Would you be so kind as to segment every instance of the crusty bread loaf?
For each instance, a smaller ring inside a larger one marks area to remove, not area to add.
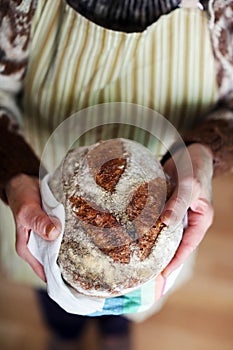
[[[124,139],[114,139],[75,149],[69,152],[50,180],[50,187],[58,201],[62,202],[66,210],[65,230],[58,258],[58,263],[64,280],[77,291],[91,296],[107,297],[124,294],[138,287],[160,273],[173,256],[181,240],[183,228],[181,223],[176,229],[165,227],[159,218],[168,194],[170,186],[158,161],[152,156],[151,152],[139,143]]]

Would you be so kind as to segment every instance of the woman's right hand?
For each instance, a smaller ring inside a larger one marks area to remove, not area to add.
[[[59,235],[61,231],[61,224],[58,219],[49,217],[41,208],[41,200],[39,188],[39,182],[38,178],[23,174],[19,174],[13,178],[7,183],[6,192],[8,203],[12,211],[14,217],[16,228],[16,250],[19,256],[27,262],[41,279],[46,282],[45,273],[43,267],[37,259],[32,255],[27,246],[29,239],[31,230],[32,230],[44,239],[50,241],[55,240]]]

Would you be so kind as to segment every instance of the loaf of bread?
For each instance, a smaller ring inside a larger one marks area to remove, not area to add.
[[[64,205],[66,214],[65,229],[57,261],[63,278],[65,282],[79,292],[89,296],[110,297],[124,294],[138,287],[158,275],[173,257],[182,237],[183,228],[182,223],[175,228],[165,226],[160,220],[160,214],[171,190],[171,186],[159,163],[147,148],[136,142],[120,138],[105,141],[92,145],[71,150],[51,177],[49,184],[56,199]]]

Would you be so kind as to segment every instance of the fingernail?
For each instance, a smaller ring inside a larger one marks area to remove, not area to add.
[[[58,237],[60,233],[57,229],[55,225],[51,223],[51,224],[48,225],[46,229],[46,236],[50,239],[52,240],[57,238]]]

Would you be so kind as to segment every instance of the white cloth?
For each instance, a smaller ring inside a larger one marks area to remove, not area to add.
[[[82,315],[87,315],[102,310],[104,305],[105,299],[101,298],[88,297],[77,292],[66,284],[63,281],[59,267],[57,264],[57,259],[63,235],[65,222],[65,213],[64,206],[55,199],[48,185],[49,176],[47,174],[41,183],[41,193],[43,208],[49,216],[57,217],[61,221],[62,227],[62,231],[58,238],[54,241],[47,241],[43,239],[35,233],[31,231],[30,239],[28,243],[28,247],[32,254],[40,261],[44,268],[47,280],[47,287],[48,295],[65,310],[70,313]]]

